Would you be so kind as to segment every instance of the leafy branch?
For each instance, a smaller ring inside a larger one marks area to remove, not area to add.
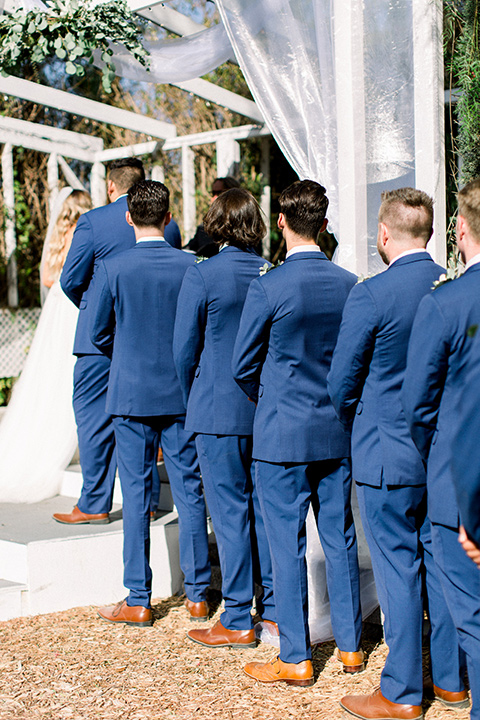
[[[0,72],[4,75],[11,74],[20,75],[26,66],[39,66],[48,59],[57,58],[65,63],[66,74],[81,77],[85,74],[85,65],[94,63],[94,53],[98,50],[104,65],[102,71],[102,84],[107,93],[111,92],[115,71],[111,44],[122,44],[143,66],[148,67],[149,55],[140,40],[140,31],[136,23],[136,18],[124,0],[112,0],[92,7],[90,0],[46,0],[47,11],[36,8],[27,12],[20,8],[10,15],[3,15],[0,19]]]

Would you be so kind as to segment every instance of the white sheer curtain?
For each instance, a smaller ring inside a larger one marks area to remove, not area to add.
[[[331,230],[338,232],[339,202],[339,168],[345,148],[339,145],[345,103],[349,112],[358,117],[360,132],[355,135],[355,158],[363,158],[368,222],[368,270],[376,269],[376,217],[381,189],[414,183],[414,122],[412,20],[412,0],[349,0],[349,10],[356,5],[360,8],[352,25],[347,44],[341,31],[346,3],[333,0],[215,0],[239,63],[270,130],[290,163],[300,177],[314,179],[325,185],[330,200],[329,215]],[[358,61],[353,68],[353,93],[346,98],[340,80],[351,51],[357,50]]]

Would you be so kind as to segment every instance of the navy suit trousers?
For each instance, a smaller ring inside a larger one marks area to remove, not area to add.
[[[265,619],[276,622],[273,592],[272,569],[269,548],[252,473],[252,436],[221,436],[200,434],[195,437],[206,497],[216,537],[222,574],[222,591],[224,603],[224,612],[221,617],[222,626],[232,630],[244,630],[252,627],[251,609],[255,588],[255,582],[263,587],[263,594],[257,598],[256,611]]]
[[[472,699],[471,720],[480,720],[480,571],[473,561],[467,556],[458,541],[458,529],[445,526],[440,524],[432,523],[433,552],[441,584],[452,619],[457,631],[460,645],[466,653],[467,659],[468,674]]]
[[[111,416],[105,412],[105,406],[111,360],[105,355],[80,355],[77,359],[74,370],[74,384],[73,405],[77,426],[78,440],[83,478],[83,485],[80,499],[77,504],[81,511],[88,514],[107,513],[111,510],[117,462],[115,448],[115,439]]]
[[[306,553],[306,517],[311,503],[316,517],[318,531],[325,555],[328,592],[331,598],[331,619],[335,639],[341,651],[355,651],[359,649],[362,623],[360,605],[359,574],[355,528],[350,504],[351,486],[350,459],[346,458],[301,464],[278,464],[256,461],[256,484],[272,558],[274,595],[280,636],[280,657],[284,662],[298,663],[311,658],[310,637],[308,623],[308,606]]]
[[[150,514],[152,487],[151,471],[158,439],[163,450],[165,464],[179,518],[180,564],[185,577],[184,581],[187,597],[194,602],[204,601],[210,581],[210,566],[208,556],[208,538],[206,520],[206,511],[194,440],[192,434],[184,430],[184,416],[136,417],[125,417],[113,416],[117,447],[118,464],[123,497],[124,552],[124,584],[130,591],[126,604],[150,607],[151,583],[152,574],[149,563],[150,543]]]
[[[381,689],[384,696],[393,703],[421,705],[423,693],[422,658],[422,634],[424,606],[423,577],[425,577],[431,628],[430,648],[432,681],[437,687],[453,692],[463,690],[463,677],[465,666],[465,657],[458,644],[453,625],[444,599],[432,553],[431,527],[426,512],[426,486],[391,486],[373,487],[357,483],[357,494],[363,526],[370,551],[379,601],[385,617],[384,630],[389,652],[381,677]]]

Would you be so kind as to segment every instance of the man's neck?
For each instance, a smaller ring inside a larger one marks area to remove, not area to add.
[[[310,238],[302,237],[294,233],[285,231],[285,235],[286,245],[287,252],[297,247],[304,246],[308,246],[317,247],[316,241]]]
[[[164,224],[160,228],[154,227],[142,227],[134,226],[136,241],[138,241],[144,238],[164,238]]]

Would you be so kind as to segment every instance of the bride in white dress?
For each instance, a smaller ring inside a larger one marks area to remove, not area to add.
[[[72,408],[73,370],[75,359],[72,353],[78,310],[64,294],[60,287],[59,278],[71,241],[78,217],[92,207],[90,196],[87,192],[65,187],[60,193],[50,221],[42,257],[41,280],[45,286],[50,287],[23,371],[13,390],[11,399],[0,425],[0,502],[21,503],[34,503],[58,494],[64,470],[70,462],[77,446],[76,427]]]

